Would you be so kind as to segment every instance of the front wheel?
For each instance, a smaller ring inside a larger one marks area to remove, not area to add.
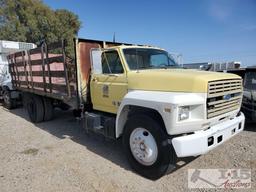
[[[164,175],[168,169],[169,165],[174,166],[176,159],[176,155],[174,150],[172,146],[168,143],[168,139],[167,135],[162,126],[158,121],[153,118],[149,116],[145,115],[136,114],[129,118],[125,126],[125,130],[123,136],[123,143],[128,160],[132,167],[140,174],[150,179],[157,179]]]

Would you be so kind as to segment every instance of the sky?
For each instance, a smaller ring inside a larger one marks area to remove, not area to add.
[[[116,41],[121,42],[152,45],[160,47],[170,52],[182,54],[183,59],[183,63],[204,62],[216,62],[241,61],[243,66],[256,65],[256,0],[158,0],[60,0],[43,0],[43,2],[53,9],[67,9],[78,15],[82,25],[77,37],[84,38],[112,41],[114,32]]]

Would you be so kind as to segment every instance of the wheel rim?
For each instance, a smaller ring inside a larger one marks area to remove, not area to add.
[[[147,166],[154,164],[157,159],[158,154],[158,150],[156,142],[154,138],[150,132],[144,128],[137,128],[133,130],[130,136],[130,148],[133,155],[136,160],[140,163]]]

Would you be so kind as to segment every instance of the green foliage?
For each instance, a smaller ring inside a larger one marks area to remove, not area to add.
[[[80,28],[81,24],[79,20],[77,15],[65,9],[53,10],[47,6],[40,0],[0,0],[0,39],[4,40],[19,41],[30,42],[38,44],[43,40],[49,43],[58,41],[62,39],[66,39],[68,43],[67,52],[72,55],[73,45],[73,39],[77,34]]]

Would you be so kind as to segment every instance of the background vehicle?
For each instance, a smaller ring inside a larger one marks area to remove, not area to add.
[[[243,95],[242,110],[247,118],[251,121],[254,122],[256,122],[256,67],[249,67],[245,69],[244,80],[244,90]]]
[[[41,47],[9,55],[8,57],[13,86],[23,94],[24,104],[28,111],[29,117],[33,123],[49,120],[53,117],[53,108],[65,105],[78,111],[87,132],[92,131],[103,135],[108,138],[115,139],[122,138],[125,152],[132,167],[143,176],[153,179],[159,178],[171,167],[175,167],[177,157],[197,156],[206,153],[243,130],[244,124],[244,115],[240,111],[242,96],[242,80],[239,76],[231,74],[199,71],[182,69],[165,50],[156,47],[83,39],[74,39],[75,60],[65,54],[65,43],[61,42],[48,45],[44,43]]]
[[[6,58],[8,54],[13,53],[19,51],[35,48],[36,46],[35,44],[31,43],[20,42],[8,41],[0,40],[0,99],[3,99],[5,107],[9,108],[10,109],[16,106],[17,102],[17,100],[20,100],[20,94],[13,89],[11,79],[11,75],[9,74],[9,70],[7,58]]]

